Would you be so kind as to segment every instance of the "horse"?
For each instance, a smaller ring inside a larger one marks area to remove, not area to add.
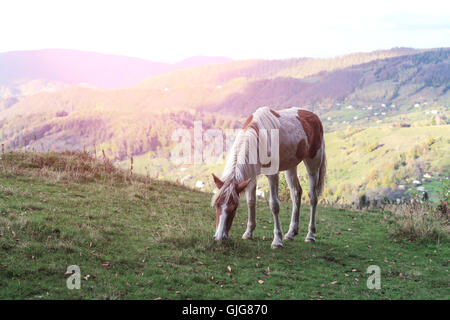
[[[293,206],[289,230],[284,236],[285,240],[293,241],[298,232],[299,226],[299,214],[301,202],[302,191],[297,174],[297,165],[303,161],[307,170],[309,182],[310,218],[306,242],[315,242],[316,225],[315,221],[318,198],[323,190],[326,173],[326,157],[322,123],[317,115],[307,110],[295,107],[276,111],[267,107],[261,107],[248,117],[242,128],[237,135],[227,158],[225,167],[221,179],[212,173],[214,183],[218,190],[212,198],[211,204],[216,210],[216,230],[214,240],[222,240],[227,239],[240,201],[240,195],[245,189],[248,209],[248,219],[246,231],[241,238],[251,240],[256,226],[256,179],[258,175],[265,174],[268,179],[270,190],[269,206],[273,216],[274,224],[274,237],[271,245],[273,249],[282,248],[282,229],[279,217],[280,205],[278,196],[279,180],[279,172],[284,170]],[[269,162],[264,152],[264,147],[271,150]],[[252,149],[248,146],[256,143],[260,145],[258,150]],[[267,134],[268,130],[276,133],[269,138]],[[274,167],[271,172],[267,171],[270,166]]]

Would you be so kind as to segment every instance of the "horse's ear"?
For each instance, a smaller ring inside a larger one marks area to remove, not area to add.
[[[212,173],[213,179],[215,184],[218,189],[222,189],[220,188],[224,185],[224,181],[223,183],[216,175],[213,174],[215,173]]]
[[[250,179],[244,181],[240,183],[236,186],[237,193],[241,193],[248,185],[251,182],[252,178],[248,178]]]

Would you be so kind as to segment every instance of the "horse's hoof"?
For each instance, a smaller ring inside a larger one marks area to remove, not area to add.
[[[283,247],[283,245],[281,244],[272,244],[271,247],[273,249],[282,249]]]
[[[315,241],[315,239],[313,238],[306,238],[305,241],[306,242],[314,243]]]
[[[294,236],[288,234],[287,233],[284,237],[285,240],[294,241]]]
[[[253,236],[249,235],[245,233],[244,233],[242,237],[242,239],[247,240],[253,240]]]

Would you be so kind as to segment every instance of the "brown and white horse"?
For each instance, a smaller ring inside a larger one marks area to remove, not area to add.
[[[299,213],[302,195],[302,191],[297,174],[297,165],[303,161],[306,167],[309,178],[310,219],[308,232],[305,241],[314,243],[316,228],[315,221],[316,209],[318,198],[323,189],[326,172],[326,158],[322,124],[318,116],[311,112],[300,108],[293,108],[277,111],[264,107],[255,111],[246,121],[241,131],[237,136],[227,160],[225,169],[221,179],[213,175],[214,182],[218,190],[212,200],[212,205],[216,207],[216,232],[214,236],[215,240],[227,239],[239,202],[239,194],[245,189],[248,208],[248,218],[247,229],[243,235],[243,239],[252,239],[254,230],[256,226],[255,208],[256,204],[256,177],[266,170],[263,170],[272,164],[262,161],[264,157],[260,148],[256,152],[247,146],[256,141],[268,144],[264,150],[272,150],[270,146],[277,142],[279,156],[276,171],[266,175],[268,179],[270,188],[270,207],[274,220],[274,237],[271,248],[282,248],[282,230],[279,217],[280,206],[278,197],[279,171],[285,171],[285,175],[293,205],[290,227],[284,238],[293,241],[298,232],[299,224]],[[276,136],[269,139],[267,134],[262,135],[261,131],[272,130],[278,131]]]

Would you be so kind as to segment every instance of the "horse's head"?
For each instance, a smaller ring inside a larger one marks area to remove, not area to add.
[[[219,190],[213,198],[213,204],[216,210],[216,232],[214,236],[215,240],[227,239],[236,211],[239,205],[239,195],[247,186],[251,182],[251,178],[238,184],[234,179],[223,182],[213,174],[212,175],[216,186]]]

